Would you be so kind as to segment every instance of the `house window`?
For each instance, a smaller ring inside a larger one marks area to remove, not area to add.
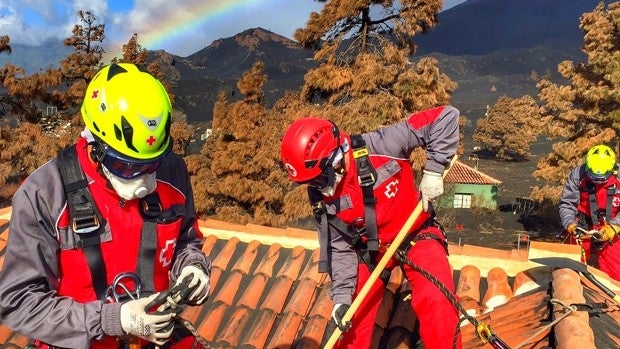
[[[471,208],[471,194],[455,194],[454,197],[453,207],[456,208]]]

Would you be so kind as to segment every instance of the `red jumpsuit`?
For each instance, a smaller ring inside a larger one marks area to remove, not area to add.
[[[419,194],[415,187],[413,172],[409,162],[409,155],[416,147],[425,146],[427,154],[426,169],[441,173],[456,151],[458,140],[458,111],[451,107],[441,107],[412,115],[403,122],[380,130],[362,135],[370,152],[370,160],[377,173],[377,181],[374,186],[375,208],[379,239],[382,246],[389,244],[396,236],[419,202]],[[408,265],[403,265],[403,271],[412,286],[412,297],[411,304],[419,320],[421,337],[426,348],[453,348],[454,335],[459,319],[457,311],[439,289]],[[358,261],[358,257],[350,243],[339,234],[332,233],[329,249],[330,261],[328,268],[333,281],[330,295],[334,303],[350,304],[370,275],[369,266]],[[411,234],[418,234],[413,247],[409,248],[407,256],[412,262],[435,276],[454,293],[454,285],[451,269],[444,246],[444,234],[436,227],[420,228],[432,220],[427,212],[423,212],[411,229]],[[349,164],[345,176],[333,196],[324,198],[328,213],[334,214],[347,225],[365,215],[362,191],[357,181],[357,171],[352,153],[348,151],[345,156],[349,156]],[[382,280],[377,280],[352,319],[352,326],[337,344],[337,348],[370,348],[376,314],[384,292],[384,286]],[[398,265],[394,260],[385,268],[390,270]],[[460,335],[457,339],[457,348],[461,347]],[[322,229],[319,225],[319,234],[326,234]]]

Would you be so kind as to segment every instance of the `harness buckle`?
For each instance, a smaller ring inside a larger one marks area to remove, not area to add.
[[[82,234],[89,233],[95,231],[100,228],[100,223],[97,215],[88,215],[90,216],[78,217],[73,217],[72,222],[72,227],[74,232],[78,234]]]

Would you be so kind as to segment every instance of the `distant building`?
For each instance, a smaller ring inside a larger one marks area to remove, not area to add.
[[[441,200],[441,205],[456,208],[466,208],[481,207],[495,210],[498,206],[498,192],[499,186],[502,182],[475,169],[457,160],[445,177],[444,183],[448,184],[445,189],[445,193]]]

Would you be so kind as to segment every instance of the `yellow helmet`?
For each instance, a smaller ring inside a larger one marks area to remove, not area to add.
[[[597,145],[590,148],[586,156],[585,167],[587,175],[595,182],[602,182],[606,181],[616,168],[616,156],[613,150],[609,146],[603,145]]]
[[[170,99],[163,85],[146,70],[136,65],[128,63],[107,65],[99,71],[88,85],[81,108],[81,112],[85,125],[104,149],[100,149],[100,154],[93,155],[101,157],[100,162],[106,156],[110,155],[128,163],[137,164],[152,164],[160,160],[169,153],[172,145],[170,134],[171,114],[172,109]]]

